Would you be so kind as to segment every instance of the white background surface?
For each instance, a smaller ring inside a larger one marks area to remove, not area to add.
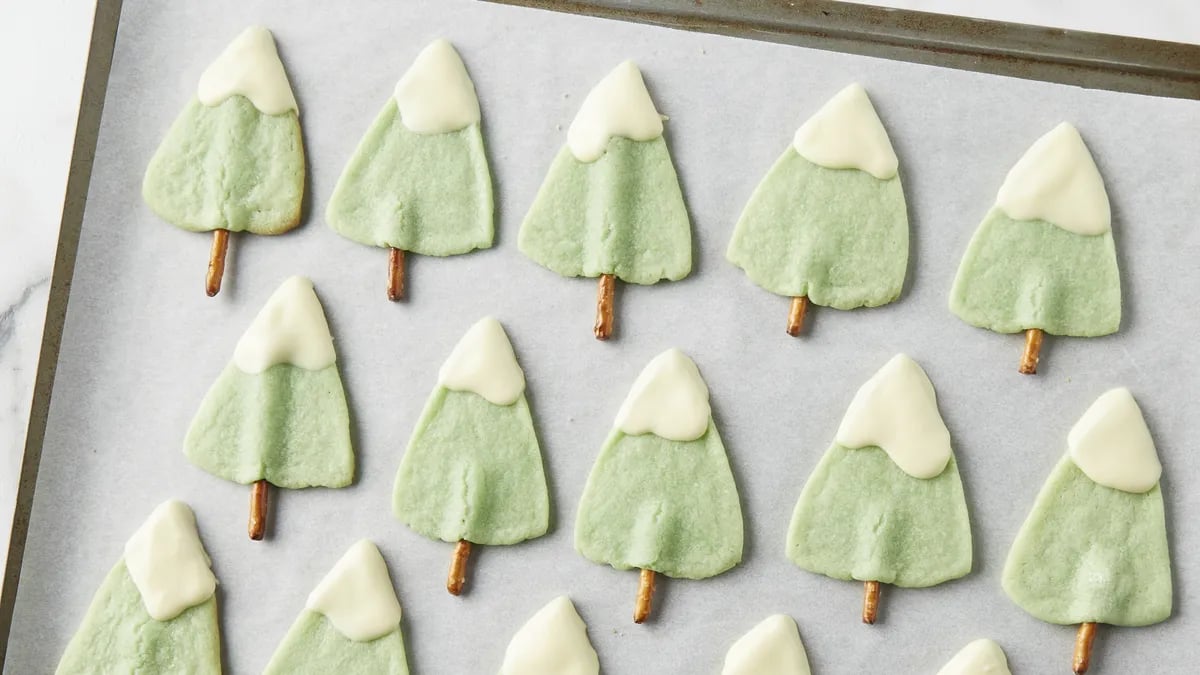
[[[52,665],[126,537],[159,500],[176,495],[195,506],[221,585],[222,624],[232,672],[259,672],[316,581],[357,537],[377,539],[399,588],[414,671],[428,675],[491,672],[515,628],[555,594],[573,595],[609,673],[712,673],[731,641],[771,611],[796,617],[819,674],[872,672],[884,658],[898,673],[932,672],[969,639],[989,634],[1005,645],[1018,673],[1051,672],[1068,658],[1072,629],[1044,626],[1007,601],[997,583],[1001,563],[1036,491],[1062,452],[1066,431],[1098,393],[1118,383],[1130,386],[1142,401],[1163,457],[1180,614],[1151,629],[1101,631],[1096,672],[1178,672],[1192,663],[1194,580],[1200,570],[1200,523],[1185,516],[1197,508],[1191,448],[1200,422],[1178,406],[1192,401],[1200,364],[1178,345],[1200,331],[1187,292],[1200,244],[1192,219],[1200,197],[1178,173],[1200,155],[1194,124],[1198,103],[1132,96],[461,2],[410,3],[401,22],[394,3],[359,3],[356,15],[300,16],[274,5],[255,6],[249,18],[231,10],[237,2],[186,7],[130,0],[116,59],[61,361],[56,393],[13,640],[12,673],[45,672]],[[780,551],[793,503],[858,385],[900,349],[927,366],[955,442],[976,536],[976,567],[964,580],[925,590],[886,589],[882,624],[869,629],[858,624],[860,587],[796,570]],[[907,292],[897,304],[858,313],[814,309],[809,337],[792,341],[780,331],[788,303],[755,287],[721,258],[731,226],[751,190],[805,116],[851,79],[866,84],[893,136],[913,218],[913,253]],[[746,563],[714,580],[662,583],[655,623],[639,628],[628,622],[636,575],[590,563],[571,552],[572,523],[583,483],[628,385],[651,356],[673,344],[694,355],[706,379],[746,510]],[[590,335],[594,283],[561,279],[524,259],[515,248],[516,229],[584,92],[620,58],[638,58],[668,124],[667,134],[695,223],[696,270],[686,281],[620,291],[617,342],[599,345]],[[958,258],[1009,167],[1032,140],[1065,117],[1081,126],[1110,188],[1128,304],[1122,333],[1102,340],[1049,340],[1041,374],[1031,379],[1014,372],[1021,340],[967,327],[944,309]],[[470,597],[454,601],[441,588],[451,546],[423,539],[394,521],[387,509],[395,467],[442,359],[467,326],[486,311],[505,321],[525,370],[553,493],[553,529],[547,537],[516,547],[483,549],[475,559]],[[411,302],[395,307],[382,298],[383,253],[333,236],[319,216],[345,160],[421,44],[451,30],[479,86],[500,211],[496,249],[446,260],[413,259]],[[137,192],[145,164],[205,63],[248,19],[274,25],[300,101],[312,171],[311,200],[303,227],[281,238],[238,237],[225,291],[205,299],[199,285],[209,239],[165,226],[144,207]],[[179,440],[204,392],[229,357],[235,340],[281,277],[300,271],[313,275],[330,317],[354,417],[360,470],[358,483],[344,490],[276,491],[275,539],[254,545],[243,534],[248,491],[190,467],[179,451]],[[360,35],[353,49],[327,35]],[[495,51],[495,34],[508,35],[513,47]],[[359,68],[367,49],[378,68]],[[1154,119],[1153,131],[1127,120]]]
[[[52,262],[94,6],[89,0],[40,0],[36,2],[0,2],[0,79],[5,89],[0,106],[0,368],[0,562],[4,557],[19,459],[23,446]],[[1019,1],[891,0],[875,4],[1163,39],[1200,42],[1200,4],[1191,0],[1158,0],[1134,3],[1123,0],[1023,0]]]

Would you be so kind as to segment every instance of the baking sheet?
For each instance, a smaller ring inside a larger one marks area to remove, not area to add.
[[[384,551],[406,613],[403,626],[414,673],[494,673],[512,632],[551,597],[568,592],[584,617],[606,673],[717,673],[727,645],[768,614],[782,611],[797,619],[816,673],[933,672],[968,640],[987,635],[1002,643],[1017,674],[1066,670],[1074,629],[1043,625],[1006,600],[997,581],[1005,554],[1039,487],[1064,449],[1066,432],[1091,401],[1109,386],[1129,385],[1140,399],[1160,449],[1176,583],[1176,616],[1158,627],[1101,630],[1092,672],[1187,672],[1196,622],[1190,610],[1200,549],[1189,482],[1200,476],[1188,444],[1200,430],[1193,414],[1200,359],[1190,348],[1200,324],[1190,302],[1197,288],[1199,103],[1103,92],[464,1],[315,3],[303,9],[222,1],[186,5],[125,1],[81,238],[5,672],[49,673],[125,540],[159,501],[177,496],[194,506],[217,576],[228,672],[259,673],[319,579],[355,539],[370,536]],[[897,350],[911,354],[929,371],[954,441],[974,526],[976,563],[969,577],[928,590],[884,589],[881,623],[869,629],[858,622],[861,587],[797,570],[782,554],[793,503],[858,386]],[[868,86],[900,157],[914,233],[908,284],[902,300],[885,308],[848,312],[816,308],[807,337],[794,341],[781,332],[788,302],[754,286],[722,257],[733,223],[751,191],[805,117],[850,80]],[[712,391],[714,412],[738,480],[747,527],[744,564],[706,582],[667,580],[659,586],[653,623],[639,627],[629,622],[637,576],[587,562],[572,551],[572,525],[582,485],[628,386],[649,358],[672,345],[694,356]],[[685,281],[618,292],[618,339],[602,345],[590,337],[594,282],[559,278],[519,255],[516,229],[586,91],[618,61],[637,59],[660,109],[694,222],[696,271]],[[1109,185],[1127,305],[1121,334],[1094,340],[1050,339],[1037,378],[1014,372],[1022,340],[967,327],[946,311],[946,298],[959,258],[1007,170],[1033,140],[1063,118],[1078,124]],[[415,535],[390,517],[390,486],[404,446],[445,355],[469,325],[488,312],[504,322],[524,367],[555,506],[550,535],[519,546],[482,549],[473,559],[469,595],[455,600],[442,589],[451,546]],[[382,298],[386,255],[333,235],[320,215],[344,163],[418,49],[438,35],[450,38],[462,51],[480,95],[499,208],[495,249],[450,259],[411,258],[411,301],[394,306]],[[249,491],[190,467],[179,450],[190,417],[262,302],[283,278],[295,272],[312,276],[329,316],[353,413],[360,478],[347,490],[274,491],[273,540],[251,543],[243,531]],[[301,107],[311,178],[304,227],[279,238],[236,237],[224,291],[216,300],[204,297],[200,284],[210,239],[164,226],[140,201],[143,167],[209,61],[250,22],[273,28]]]

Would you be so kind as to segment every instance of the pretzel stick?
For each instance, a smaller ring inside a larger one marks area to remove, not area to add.
[[[612,336],[614,319],[613,315],[614,307],[615,277],[611,274],[601,274],[598,283],[596,320],[594,327],[594,334],[597,340],[607,340]]]
[[[806,313],[808,308],[809,302],[807,296],[798,296],[792,298],[787,322],[786,333],[794,337],[799,336],[802,330]]]
[[[875,623],[877,618],[881,586],[879,581],[864,581],[864,598],[862,616],[862,622],[871,626]]]
[[[258,480],[251,484],[250,511],[248,525],[248,533],[251,540],[260,541],[264,538],[265,533],[268,508],[268,484],[266,480]]]
[[[1079,625],[1074,648],[1072,669],[1076,675],[1083,675],[1089,669],[1092,649],[1095,638],[1096,622],[1086,622]]]
[[[230,236],[230,231],[216,228],[213,232],[213,239],[206,277],[206,293],[210,298],[218,294],[221,288]]]
[[[453,552],[446,584],[447,591],[451,594],[457,596],[461,594],[466,581],[466,569],[471,550],[471,542],[464,540],[459,540],[456,545]]]
[[[394,302],[403,300],[405,292],[405,253],[402,249],[391,248],[389,251],[389,265],[387,291],[387,296],[389,300]]]
[[[1036,328],[1030,328],[1025,333],[1026,341],[1019,368],[1019,372],[1023,374],[1036,374],[1040,356],[1040,351],[1044,335],[1044,330]]]
[[[640,573],[638,590],[636,600],[634,615],[634,623],[641,624],[648,618],[652,608],[652,600],[655,588],[656,574],[653,570],[645,569],[641,569]]]

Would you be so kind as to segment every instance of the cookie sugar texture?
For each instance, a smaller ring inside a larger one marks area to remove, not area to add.
[[[421,51],[358,146],[337,183],[325,214],[329,224],[337,233],[363,244],[434,256],[449,256],[493,245],[493,199],[490,172],[482,140],[480,107],[473,84],[457,51],[446,40],[437,40]]]
[[[1115,389],[1098,398],[1068,435],[1068,451],[1050,475],[1014,543],[1003,572],[1003,589],[1020,607],[1041,620],[1056,624],[1101,623],[1140,627],[1165,620],[1172,612],[1172,583],[1162,493],[1159,484],[1161,464],[1138,405],[1127,389]]]
[[[1111,212],[1103,181],[1093,159],[1076,128],[1064,122],[1038,140],[1008,174],[995,204],[971,239],[960,266],[950,297],[950,309],[967,323],[1006,334],[1036,328],[1052,334],[1070,336],[1098,336],[1117,332],[1121,319],[1121,286],[1111,228]]]
[[[706,386],[695,364],[681,352],[673,348],[652,359],[636,381],[589,476],[579,508],[575,530],[575,548],[588,559],[620,569],[639,569],[672,577],[703,579],[728,570],[741,561],[743,546],[743,521],[738,494],[725,450],[711,415]]]
[[[216,584],[207,554],[201,544],[192,510],[180,501],[168,501],[159,506],[127,542],[123,557],[110,572],[96,594],[78,631],[69,643],[56,672],[60,675],[80,675],[94,673],[193,673],[197,675],[221,674],[218,620],[214,593]]]
[[[191,231],[226,230],[278,235],[299,224],[305,176],[304,153],[296,103],[270,31],[252,26],[239,35],[202,75],[196,96],[176,119],[149,164],[143,183],[143,199],[161,218],[179,227]]]
[[[352,546],[311,593],[304,609],[279,646],[264,671],[264,675],[289,675],[296,673],[369,673],[383,675],[408,675],[408,669],[404,641],[400,626],[402,614],[385,562],[377,547],[369,540],[362,540]]]
[[[185,438],[185,454],[194,464],[219,477],[242,484],[265,480],[279,487],[298,488],[315,486],[344,487],[354,479],[354,459],[349,430],[349,414],[343,386],[338,372],[330,330],[310,280],[292,276],[274,292],[237,345],[232,362],[223,371],[204,398]]]
[[[793,516],[787,540],[787,555],[799,567],[838,579],[882,582],[907,587],[927,587],[967,575],[972,565],[971,533],[963,490],[948,433],[940,415],[933,387],[922,368],[906,355],[897,355],[863,386],[854,397],[834,441],[803,488]]]
[[[790,297],[805,297],[818,305],[844,309],[882,305],[899,298],[907,269],[909,229],[905,199],[898,172],[898,161],[887,134],[864,89],[856,84],[846,87],[798,129],[791,144],[756,188],[736,225],[726,255],[729,260],[743,269],[753,282],[772,293]]]

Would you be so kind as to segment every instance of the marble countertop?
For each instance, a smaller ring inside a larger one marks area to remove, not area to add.
[[[0,201],[4,215],[0,227],[5,243],[0,248],[0,533],[0,561],[5,560],[20,459],[23,450],[64,195],[95,4],[93,0],[43,0],[39,2],[0,3],[0,82],[6,82],[5,100],[19,104],[0,106]],[[1122,0],[1093,0],[1084,14],[1071,0],[1015,0],[1005,3],[965,3],[960,0],[872,0],[873,4],[947,13],[965,13],[972,16],[1186,42],[1200,43],[1200,4],[1189,0],[1148,0],[1139,4]]]

